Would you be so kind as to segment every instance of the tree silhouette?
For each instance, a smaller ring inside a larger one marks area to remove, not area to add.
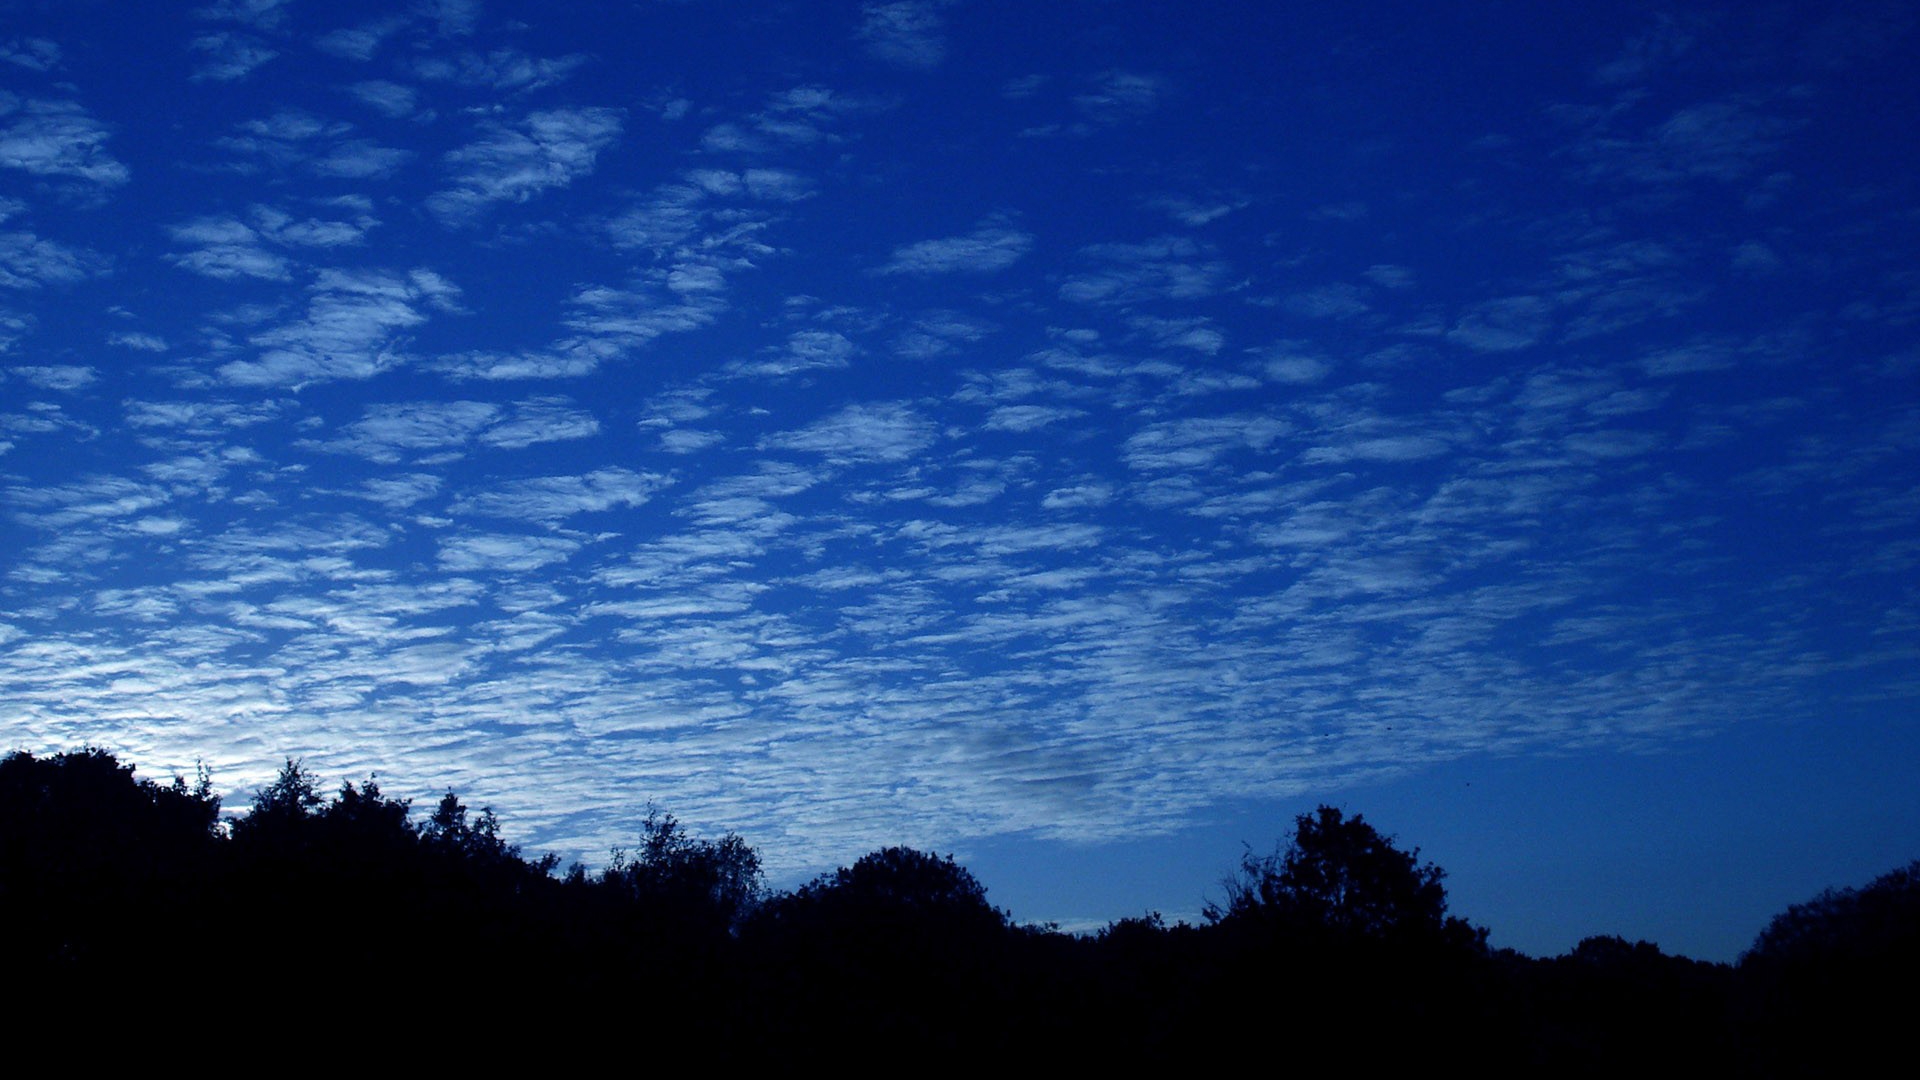
[[[318,791],[316,775],[304,768],[302,760],[287,758],[275,780],[258,790],[246,815],[231,821],[232,836],[244,845],[258,844],[270,847],[297,845],[305,839],[306,827],[325,803]]]
[[[1419,849],[1404,853],[1357,814],[1349,818],[1339,809],[1322,805],[1313,813],[1297,816],[1295,834],[1288,846],[1264,857],[1245,853],[1238,873],[1224,880],[1225,903],[1208,903],[1204,913],[1211,922],[1276,921],[1296,929],[1346,937],[1379,939],[1439,936],[1449,925],[1442,869],[1418,862]]]
[[[1858,888],[1829,889],[1773,918],[1740,961],[1744,1041],[1764,1070],[1782,1075],[1837,1075],[1867,1072],[1911,1052],[1906,1040],[1914,1002],[1909,988],[1920,965],[1920,861],[1914,861]]]
[[[134,769],[103,750],[89,748],[38,759],[20,751],[0,759],[0,921],[8,933],[5,964],[19,986],[34,972],[86,986],[105,986],[117,977],[132,975],[155,942],[203,938],[211,922],[207,900],[215,888],[208,872],[218,852],[218,801],[204,772],[194,787],[178,776],[170,786],[134,778]]]
[[[709,933],[734,931],[761,898],[762,878],[759,854],[740,837],[730,833],[715,842],[690,837],[674,817],[649,804],[639,848],[631,853],[619,849],[601,877],[602,884],[649,909],[652,917],[671,921],[683,928]]]

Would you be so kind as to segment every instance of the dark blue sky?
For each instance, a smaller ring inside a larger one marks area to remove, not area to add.
[[[1573,12],[1522,4],[1251,5],[900,3],[365,4],[232,0],[195,9],[78,2],[0,4],[0,723],[21,749],[105,745],[157,775],[207,761],[222,789],[247,791],[293,755],[333,781],[366,774],[495,806],[521,843],[594,860],[632,838],[651,798],[697,830],[742,832],[787,883],[889,843],[956,852],[1022,918],[1092,926],[1148,907],[1187,916],[1247,842],[1264,849],[1316,801],[1356,809],[1449,869],[1457,908],[1518,948],[1550,953],[1602,932],[1730,959],[1774,910],[1914,857],[1920,462],[1914,19],[1906,5],[1615,4]]]

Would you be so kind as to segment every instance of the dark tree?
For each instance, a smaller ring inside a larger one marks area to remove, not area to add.
[[[484,807],[472,822],[468,822],[468,809],[450,789],[443,797],[421,831],[424,840],[431,848],[477,862],[485,863],[517,858],[519,854],[517,846],[509,844],[500,837],[498,819],[491,807]]]
[[[767,902],[749,924],[745,938],[764,968],[763,1003],[770,1024],[780,1032],[776,1044],[802,1045],[812,1054],[857,1042],[888,1053],[916,1049],[951,1056],[965,1047],[977,1052],[1009,1038],[1019,1014],[1006,1003],[1018,980],[1008,979],[1007,954],[1015,939],[1006,914],[987,902],[985,887],[953,859],[900,846],[877,851]]]
[[[1756,1055],[1749,1065],[1759,1072],[1782,1075],[1841,1075],[1866,1073],[1911,1052],[1908,1035],[1915,1003],[1910,987],[1920,966],[1920,860],[1856,888],[1831,889],[1774,917],[1739,963],[1742,995],[1742,1043]]]
[[[1201,982],[1211,996],[1191,1028],[1202,1044],[1215,1044],[1279,1014],[1300,1030],[1316,1032],[1315,1048],[1292,1062],[1303,1071],[1350,1067],[1351,1048],[1365,1046],[1370,1066],[1382,1069],[1409,1067],[1426,1058],[1476,1054],[1486,1064],[1490,1049],[1478,1035],[1493,1019],[1483,982],[1488,976],[1484,932],[1448,915],[1442,870],[1418,859],[1418,850],[1402,851],[1359,816],[1321,805],[1314,813],[1298,816],[1292,842],[1268,856],[1244,855],[1239,872],[1225,880],[1225,900],[1206,907],[1216,972]]]
[[[318,813],[324,802],[319,793],[315,775],[304,768],[302,761],[288,758],[274,781],[262,787],[256,794],[247,814],[231,822],[233,838],[244,844],[256,843],[271,846],[294,845],[304,840],[307,826]]]
[[[976,921],[984,925],[1005,926],[1006,916],[986,901],[986,888],[950,856],[938,856],[904,847],[890,847],[868,854],[849,867],[844,867],[803,887],[800,893],[828,904],[861,910],[877,915],[887,913],[898,916],[919,914],[944,920]]]
[[[680,928],[706,932],[732,932],[759,902],[763,890],[759,854],[739,836],[730,833],[715,842],[691,837],[672,816],[650,805],[642,827],[641,843],[635,852],[618,851],[601,877],[602,884],[647,908],[651,917],[677,923]]]
[[[1441,868],[1418,862],[1418,848],[1404,853],[1357,814],[1349,818],[1338,809],[1322,805],[1314,813],[1297,817],[1295,836],[1287,847],[1265,856],[1244,855],[1239,872],[1222,882],[1227,895],[1223,904],[1209,902],[1204,913],[1214,923],[1255,920],[1276,921],[1292,927],[1344,937],[1379,939],[1440,936],[1450,923]]]
[[[177,777],[169,786],[135,778],[133,769],[102,749],[84,749],[39,759],[19,751],[0,759],[0,924],[8,929],[5,965],[19,986],[37,971],[56,980],[28,993],[47,995],[60,980],[71,979],[86,987],[102,987],[133,972],[155,948],[204,939],[212,923],[210,869],[218,853],[218,803],[203,769],[197,786]],[[38,1002],[48,1006],[59,1000],[56,993]]]

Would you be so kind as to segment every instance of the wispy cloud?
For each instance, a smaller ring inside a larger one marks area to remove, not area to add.
[[[34,175],[82,180],[105,188],[126,183],[130,171],[106,150],[110,130],[74,102],[24,99],[0,90],[0,167],[17,169]]]
[[[902,461],[924,450],[934,442],[936,435],[933,423],[902,401],[849,405],[834,414],[799,429],[762,439],[763,447],[817,454],[836,466]]]
[[[398,333],[427,321],[426,311],[457,311],[458,288],[430,270],[416,269],[405,274],[377,271],[322,270],[310,288],[306,313],[299,320],[263,330],[249,338],[259,353],[254,359],[228,361],[216,370],[222,380],[233,385],[298,388],[325,381],[368,378],[406,361]]]
[[[255,35],[232,31],[223,31],[196,36],[191,45],[200,56],[192,77],[197,81],[233,82],[244,78],[279,55],[278,51],[269,46]]]
[[[1071,277],[1059,288],[1061,298],[1080,303],[1127,304],[1156,299],[1193,299],[1217,292],[1228,267],[1214,256],[1211,248],[1187,237],[1165,237],[1140,243],[1116,243],[1096,245],[1083,249],[1083,256],[1101,268]]]
[[[363,62],[372,59],[383,43],[405,25],[404,20],[396,17],[369,22],[356,27],[339,28],[321,35],[314,40],[314,47],[325,53],[344,59]]]
[[[1486,301],[1464,314],[1445,336],[1450,340],[1480,352],[1506,352],[1527,348],[1539,342],[1551,328],[1552,304],[1539,296],[1521,295]]]
[[[926,275],[957,272],[980,274],[993,273],[1010,267],[1031,249],[1034,238],[1029,234],[1006,226],[986,225],[965,236],[921,241],[898,248],[879,272],[889,274]]]
[[[173,240],[193,247],[189,251],[168,256],[175,265],[214,278],[225,280],[247,277],[287,281],[295,264],[277,249],[334,248],[359,244],[375,221],[364,213],[351,220],[308,218],[302,220],[274,207],[256,205],[250,209],[247,222],[231,216],[203,218],[168,228]]]
[[[79,365],[20,365],[6,369],[9,375],[19,378],[44,389],[60,391],[74,391],[95,383],[98,374],[93,367]]]
[[[229,21],[263,30],[272,31],[284,28],[293,0],[215,0],[193,10],[193,17],[209,21]]]
[[[163,488],[122,477],[95,476],[59,485],[38,487],[15,486],[6,490],[6,501],[20,508],[12,516],[21,523],[45,530],[56,530],[113,519],[129,518],[164,504],[169,500]]]
[[[397,119],[415,115],[419,110],[420,93],[413,87],[387,80],[366,80],[350,85],[347,90],[354,98],[388,117]]]
[[[316,449],[356,455],[381,464],[396,464],[410,457],[429,464],[442,463],[460,457],[474,444],[513,451],[537,444],[586,438],[600,431],[599,421],[560,398],[540,397],[507,406],[475,401],[426,401],[370,407],[361,419],[345,427],[333,438],[310,443]]]
[[[413,61],[413,72],[424,80],[452,82],[463,86],[503,91],[529,91],[552,85],[565,80],[588,59],[580,54],[549,58],[532,56],[516,49],[502,48],[484,54],[469,52],[451,58],[434,56],[423,57]]]
[[[583,475],[553,476],[512,481],[495,488],[461,497],[452,504],[453,513],[498,518],[508,518],[551,525],[578,514],[642,505],[670,481],[663,474],[639,473],[623,468],[604,468]]]
[[[701,144],[704,149],[716,153],[764,154],[783,147],[790,148],[837,141],[833,128],[843,116],[868,107],[860,100],[818,85],[803,85],[773,95],[764,108],[740,121],[724,121],[708,129],[702,137]]]
[[[61,61],[62,52],[57,42],[44,38],[11,38],[0,43],[0,60],[31,71],[46,72],[58,67]]]
[[[515,124],[492,124],[480,140],[447,155],[447,162],[453,173],[453,186],[429,197],[427,207],[445,221],[464,223],[498,202],[523,202],[551,188],[565,186],[591,172],[599,154],[616,140],[623,128],[619,111],[608,108],[574,108],[533,112]]]
[[[873,56],[888,63],[904,67],[925,69],[938,66],[946,56],[943,9],[950,6],[948,0],[892,0],[892,2],[869,2],[862,7],[863,20],[856,34]]]
[[[1166,80],[1156,75],[1116,70],[1107,72],[1096,78],[1091,87],[1073,98],[1074,105],[1092,122],[1102,125],[1118,124],[1153,112],[1169,89]]]
[[[843,335],[833,331],[821,330],[794,331],[783,346],[768,348],[756,359],[733,362],[727,369],[730,374],[745,377],[783,377],[809,371],[847,367],[856,352],[855,344]]]
[[[0,287],[20,289],[37,289],[49,285],[70,284],[104,272],[109,264],[105,258],[95,253],[67,247],[23,231],[0,231]]]
[[[562,537],[501,534],[460,534],[446,537],[440,544],[440,563],[447,570],[458,573],[523,573],[569,559],[583,545],[578,541]]]
[[[1149,470],[1193,470],[1212,466],[1224,455],[1240,450],[1262,450],[1286,433],[1291,426],[1281,419],[1262,416],[1235,416],[1231,417],[1194,417],[1153,424],[1133,434],[1126,440],[1126,459],[1134,468]]]

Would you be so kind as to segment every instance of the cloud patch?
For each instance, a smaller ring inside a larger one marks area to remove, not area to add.
[[[20,170],[32,175],[79,180],[105,189],[127,183],[130,171],[106,150],[110,131],[76,103],[66,101],[28,100],[0,90],[0,167]]]
[[[989,274],[1008,269],[1031,249],[1033,242],[1031,234],[1004,226],[988,225],[964,236],[922,241],[897,248],[880,272],[887,274],[932,275],[952,273]]]
[[[468,222],[495,204],[526,202],[548,189],[566,186],[592,171],[599,155],[618,138],[623,128],[620,111],[609,108],[574,108],[537,111],[517,122],[491,125],[479,140],[446,155],[453,185],[427,198],[427,208],[444,221],[455,224]]]

